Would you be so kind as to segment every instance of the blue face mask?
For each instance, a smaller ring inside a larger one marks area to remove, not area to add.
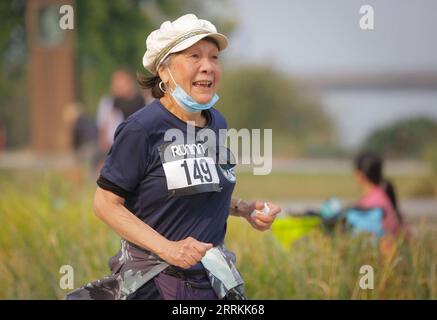
[[[201,104],[197,102],[182,89],[175,81],[170,71],[168,71],[176,87],[171,93],[172,96],[178,104],[182,107],[187,111],[192,113],[197,112],[204,110],[207,110],[213,107],[219,99],[219,97],[216,93],[209,102],[205,104]]]

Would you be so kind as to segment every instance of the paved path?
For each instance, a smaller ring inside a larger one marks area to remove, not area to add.
[[[279,172],[305,173],[318,174],[328,173],[333,174],[349,174],[353,169],[353,164],[351,159],[337,159],[333,158],[325,159],[307,159],[303,158],[289,159],[278,159],[274,158],[272,164],[272,172]],[[430,168],[423,162],[412,160],[396,160],[394,161],[387,161],[385,168],[388,175],[427,175],[431,174]],[[252,171],[252,167],[249,165],[239,165],[239,171]]]
[[[0,169],[21,169],[64,168],[70,166],[74,163],[74,153],[54,154],[36,154],[30,151],[12,151],[0,153]],[[351,172],[352,168],[352,163],[350,159],[310,159],[304,158],[288,159],[274,158],[272,164],[272,172],[279,172],[314,173],[312,174],[325,173],[330,173],[335,174],[342,173],[347,174]],[[397,160],[395,161],[387,161],[386,168],[388,175],[397,175],[401,174],[408,175],[426,175],[430,174],[430,170],[428,166],[420,161],[408,160]],[[252,171],[251,165],[238,165],[238,171]]]
[[[437,198],[428,198],[418,199],[404,199],[400,201],[400,207],[404,216],[407,221],[418,222],[422,219],[432,222],[437,222]],[[304,212],[309,209],[319,209],[323,199],[319,200],[291,200],[279,201],[278,204],[280,204],[283,209],[284,214],[289,213],[300,213]],[[345,203],[351,203],[351,201],[346,200]]]

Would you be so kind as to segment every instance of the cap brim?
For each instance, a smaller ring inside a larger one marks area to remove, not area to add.
[[[220,51],[224,50],[228,45],[228,40],[226,36],[220,33],[208,33],[204,34],[196,35],[185,40],[181,42],[172,48],[161,60],[158,65],[159,68],[159,66],[170,54],[180,52],[190,47],[199,41],[207,37],[214,39],[217,43]]]
[[[190,47],[199,41],[207,37],[214,38],[212,39],[216,40],[220,51],[224,50],[228,45],[228,42],[227,37],[222,34],[218,33],[209,33],[205,34],[202,34],[191,37],[180,43],[174,47],[170,50],[170,53],[174,53],[182,51]]]

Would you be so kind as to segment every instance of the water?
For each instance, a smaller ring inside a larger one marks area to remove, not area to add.
[[[321,96],[324,107],[327,112],[333,119],[336,127],[339,144],[344,147],[349,148],[357,147],[374,129],[387,126],[399,120],[422,116],[428,117],[437,120],[437,90],[427,89],[395,89],[391,90],[387,89],[382,90],[374,89],[336,89],[324,91]]]

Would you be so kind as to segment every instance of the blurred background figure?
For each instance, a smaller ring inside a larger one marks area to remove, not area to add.
[[[394,186],[384,175],[384,162],[382,156],[378,154],[369,152],[364,152],[355,157],[355,176],[361,190],[361,198],[358,203],[358,206],[364,209],[381,208],[384,213],[382,221],[383,236],[380,240],[380,250],[384,257],[391,259],[396,251],[396,237],[400,235],[402,231],[406,232],[408,237],[408,231],[405,227],[402,215],[398,203],[396,191]]]
[[[114,100],[113,104],[114,108],[122,113],[123,119],[127,119],[129,116],[145,106],[145,100],[135,83],[135,81],[131,74],[125,70],[118,70],[113,74],[112,83],[112,89]]]
[[[123,120],[123,115],[121,111],[114,108],[114,99],[117,94],[119,85],[116,84],[120,82],[116,77],[116,73],[113,74],[111,85],[111,94],[102,96],[99,102],[97,113],[97,122],[99,141],[99,151],[106,154],[109,150],[113,142],[113,138],[115,131],[117,127]]]
[[[131,74],[127,70],[119,69],[113,73],[111,81],[110,94],[102,96],[99,102],[97,113],[98,141],[98,155],[96,171],[99,172],[104,158],[110,149],[112,145],[115,132],[119,124],[120,124],[132,114],[145,106],[146,100],[139,92],[134,80]]]
[[[358,203],[359,206],[368,209],[377,207],[383,209],[385,213],[383,224],[384,233],[394,235],[398,234],[403,220],[398,206],[396,192],[392,183],[384,177],[383,168],[383,160],[381,156],[375,153],[366,152],[358,155],[355,160],[355,177],[360,187],[362,196]]]
[[[97,152],[98,130],[93,118],[88,115],[84,112],[84,107],[77,101],[66,106],[63,113],[64,119],[70,133],[70,143],[75,154],[76,165],[76,169],[82,169],[88,173],[93,172],[96,165],[95,161]]]

